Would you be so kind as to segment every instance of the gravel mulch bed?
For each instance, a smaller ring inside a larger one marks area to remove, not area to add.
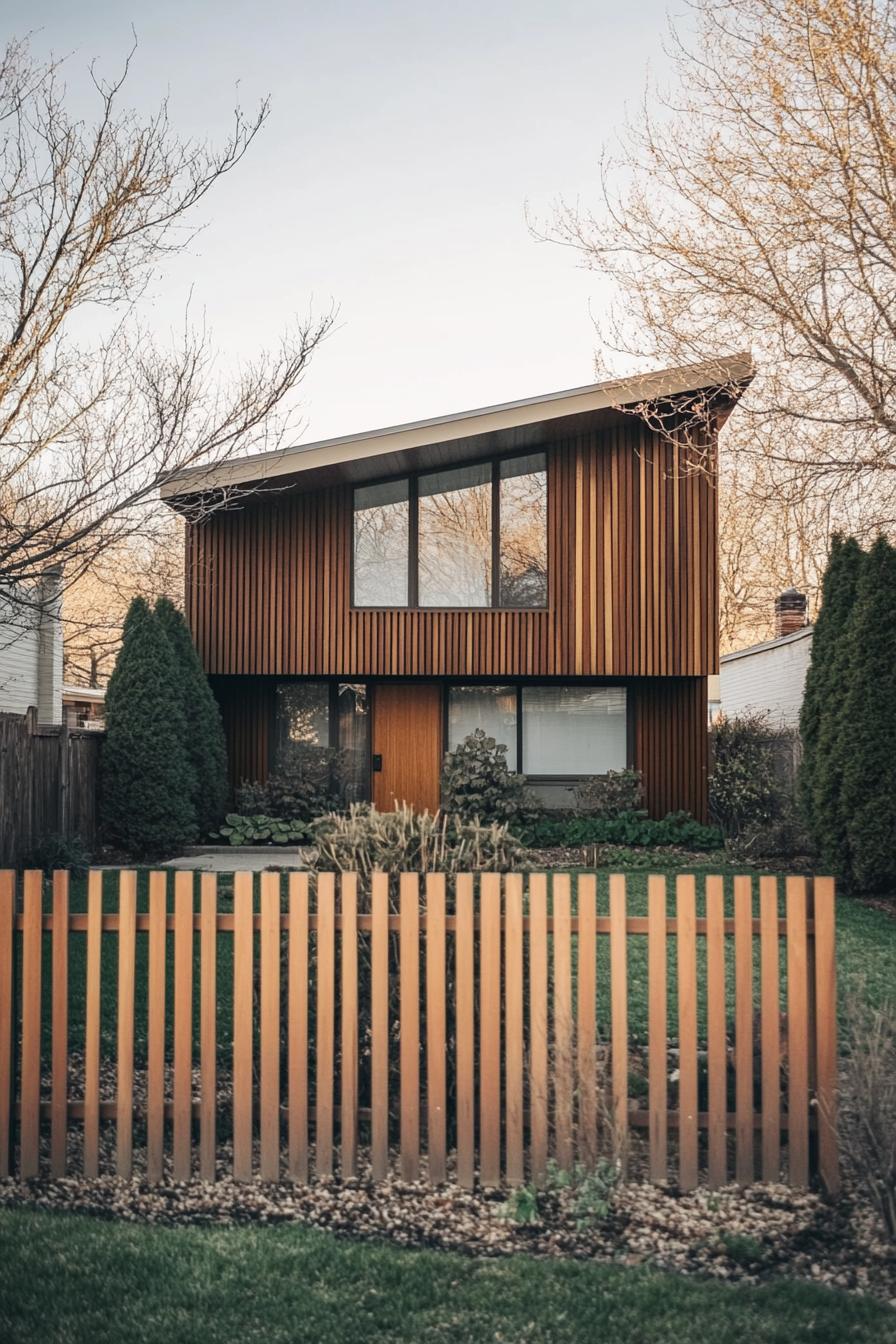
[[[585,1226],[579,1225],[567,1190],[540,1194],[535,1222],[520,1224],[507,1217],[504,1192],[404,1182],[394,1179],[374,1184],[365,1173],[356,1179],[317,1179],[306,1185],[237,1182],[225,1174],[216,1183],[164,1181],[157,1185],[102,1176],[89,1182],[76,1177],[0,1182],[0,1207],[24,1207],[73,1212],[167,1226],[297,1223],[358,1240],[385,1240],[407,1247],[447,1249],[475,1256],[505,1256],[520,1252],[653,1267],[727,1280],[753,1283],[783,1277],[821,1282],[896,1303],[896,1248],[888,1244],[875,1214],[850,1193],[833,1206],[816,1194],[773,1185],[684,1193],[639,1182],[618,1189],[608,1215]]]

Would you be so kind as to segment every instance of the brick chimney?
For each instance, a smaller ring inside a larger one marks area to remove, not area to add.
[[[779,595],[775,602],[775,632],[777,638],[793,633],[807,625],[807,597],[791,586]]]

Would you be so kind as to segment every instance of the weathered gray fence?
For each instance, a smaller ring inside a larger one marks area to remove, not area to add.
[[[0,865],[17,867],[27,860],[37,842],[49,835],[81,836],[89,848],[95,843],[97,827],[97,788],[102,734],[91,731],[72,731],[65,727],[37,727],[32,714],[21,716],[0,715]]]

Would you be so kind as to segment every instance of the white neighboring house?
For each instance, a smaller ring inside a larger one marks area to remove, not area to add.
[[[806,623],[807,602],[804,595],[792,587],[780,595],[775,604],[776,638],[723,655],[720,661],[719,692],[717,701],[712,705],[713,718],[722,713],[729,718],[758,712],[767,714],[773,726],[798,731],[805,681],[811,654],[813,627]]]
[[[24,716],[30,709],[35,711],[38,725],[58,725],[62,723],[62,685],[63,645],[61,611],[62,607],[62,575],[59,569],[50,569],[34,584],[17,586],[14,597],[0,588],[0,713]]]

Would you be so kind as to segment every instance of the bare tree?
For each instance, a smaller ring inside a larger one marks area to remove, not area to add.
[[[731,351],[752,348],[759,371],[725,433],[721,475],[723,640],[766,634],[774,586],[797,581],[812,595],[826,555],[830,525],[863,534],[893,528],[896,487],[896,5],[893,0],[692,0],[689,33],[671,32],[672,87],[666,92],[650,88],[615,148],[601,155],[601,207],[590,212],[563,202],[547,235],[577,250],[587,265],[611,280],[616,300],[598,327],[601,369],[621,357],[664,364],[709,362]],[[699,448],[711,407],[695,404],[636,408],[657,428],[687,440],[687,470],[717,467]]]
[[[170,127],[165,103],[147,120],[120,105],[131,59],[111,84],[92,73],[98,113],[92,126],[77,120],[67,111],[59,66],[35,62],[25,43],[12,42],[0,60],[0,469],[0,586],[26,602],[37,574],[62,563],[69,586],[125,543],[153,531],[148,512],[160,484],[186,466],[217,462],[258,449],[277,449],[296,428],[298,411],[295,396],[311,355],[332,327],[334,313],[297,320],[272,351],[264,351],[229,377],[218,371],[209,332],[186,317],[182,333],[165,349],[151,338],[140,318],[140,305],[167,259],[189,247],[196,230],[195,211],[216,183],[238,165],[267,118],[267,101],[248,119],[237,107],[231,133],[219,149],[180,139]]]

